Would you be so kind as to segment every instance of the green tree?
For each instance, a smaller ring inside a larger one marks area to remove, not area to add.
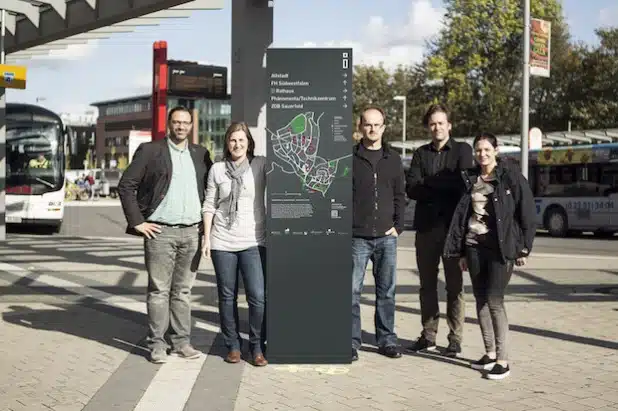
[[[407,141],[424,137],[420,120],[428,102],[423,90],[424,72],[415,67],[409,66],[400,66],[393,70],[387,70],[383,65],[375,66],[361,66],[355,66],[353,84],[353,94],[354,98],[353,107],[355,122],[359,121],[363,109],[369,106],[379,106],[385,111],[387,118],[387,127],[385,131],[385,141],[401,141],[403,125],[403,102],[392,99],[400,95],[406,96],[406,133]]]
[[[472,135],[482,130],[498,133],[518,132],[520,119],[523,27],[523,12],[520,0],[443,0],[446,11],[443,29],[430,45],[429,52],[423,65],[428,80],[436,84],[433,88],[431,96],[447,103],[454,112],[454,135]],[[531,79],[531,109],[536,113],[538,106],[539,119],[558,115],[548,108],[561,98],[563,60],[568,61],[568,29],[563,19],[561,4],[556,0],[532,1],[532,16],[552,21],[552,79]]]
[[[573,123],[574,128],[584,129],[603,128],[612,128],[618,126],[618,28],[611,29],[598,29],[596,33],[600,41],[598,47],[590,47],[580,46],[578,50],[580,67],[573,70],[571,85],[565,100],[570,119]]]

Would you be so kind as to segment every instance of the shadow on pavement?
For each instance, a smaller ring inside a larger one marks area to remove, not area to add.
[[[110,306],[89,298],[85,298],[77,303],[61,303],[51,304],[54,308],[41,310],[37,310],[21,305],[12,305],[8,307],[8,311],[2,312],[2,317],[5,322],[33,329],[54,332],[59,332],[107,345],[114,348],[123,350],[135,355],[147,357],[148,353],[144,343],[143,329],[146,319],[143,314]],[[111,321],[109,316],[116,317]]]
[[[6,224],[6,230],[7,234],[25,234],[48,237],[54,233],[54,229],[40,226],[24,224]]]
[[[587,345],[616,350],[618,350],[618,342],[602,340],[594,338],[581,336],[543,329],[510,323],[509,326],[509,330],[511,331],[530,334],[550,338]],[[421,313],[420,309],[413,308],[400,305],[396,305],[396,310],[400,312],[412,314],[416,315],[420,317]],[[361,303],[374,307],[374,301],[364,297],[361,299]],[[478,324],[478,321],[474,318],[466,317],[465,322],[469,324]],[[440,317],[446,319],[445,315],[441,313]],[[508,303],[507,305],[507,312],[508,310]]]
[[[18,304],[10,305],[6,311],[2,313],[2,319],[8,323],[38,330],[55,332],[59,332],[107,345],[143,357],[148,361],[149,353],[146,342],[146,336],[147,318],[145,314],[110,305],[90,297],[85,297],[76,303],[63,303],[47,304],[55,308],[41,310],[37,310]],[[211,331],[200,329],[198,333],[205,335],[206,341],[215,341],[210,347],[195,347],[199,349],[209,349],[208,354],[224,358],[227,354],[227,350],[219,334]],[[193,315],[193,322],[196,318],[203,319],[201,315]],[[218,315],[214,314],[216,321],[218,321]],[[203,320],[210,322],[213,318]],[[248,327],[245,321],[242,325]],[[194,325],[193,332],[197,333]]]
[[[587,239],[608,240],[610,241],[614,240],[618,240],[618,236],[615,235],[611,236],[597,236],[592,232],[579,232],[577,233],[571,233],[565,238],[578,239],[578,238]],[[537,231],[536,236],[541,237],[550,238],[554,238],[546,231]]]
[[[100,274],[104,276],[106,265],[117,272],[119,265],[125,269],[125,274],[116,285],[101,283],[97,284],[96,274],[88,278],[90,288],[97,289],[113,295],[126,295],[138,301],[143,301],[145,293],[144,287],[132,286],[133,281],[145,270],[142,262],[119,260],[118,256],[93,255],[83,250],[89,246],[94,248],[101,246],[130,250],[131,257],[143,257],[143,250],[140,242],[98,241],[77,237],[66,237],[56,247],[53,238],[42,239],[42,243],[36,238],[26,241],[7,242],[14,255],[24,254],[42,256],[42,260],[32,261],[39,266],[44,268],[47,261],[57,263],[59,258],[71,262],[94,264],[99,266]],[[520,295],[525,299],[564,302],[618,301],[618,296],[596,293],[593,289],[616,284],[572,284],[566,285],[556,284],[524,271],[516,271],[516,275],[529,281],[533,284],[515,284],[508,287],[507,294],[516,296]],[[510,330],[604,348],[618,349],[618,343],[553,331],[515,324],[511,324]],[[52,295],[80,295],[76,290],[60,287],[31,287],[29,278],[22,278],[12,285],[0,287],[0,295],[26,295],[33,292],[42,292]],[[86,302],[80,301],[79,305],[88,307],[107,314],[116,315],[124,319],[128,318],[145,328],[145,316],[102,303]],[[216,287],[202,285],[194,288],[193,294],[198,297],[197,302],[206,306],[217,307]],[[30,321],[43,329],[53,330],[54,324],[59,326],[61,331],[69,333],[85,333],[83,338],[88,338],[87,330],[69,325],[64,325],[62,321],[52,321],[47,324],[36,321]],[[217,310],[212,311],[199,309],[194,311],[194,318],[213,324],[219,325]],[[376,287],[366,286],[363,291],[362,304],[373,306],[374,302],[366,297],[374,295]],[[397,294],[418,294],[419,286],[413,285],[397,286]],[[245,308],[239,307],[240,325],[241,332],[248,332],[247,318],[248,314]],[[213,285],[217,282],[212,272],[200,271],[197,278]],[[402,312],[420,316],[420,310],[398,305],[397,309]],[[70,271],[62,272],[62,278],[78,282],[78,276]],[[101,335],[93,330],[92,339],[109,338],[108,333]],[[442,302],[444,300],[444,282],[440,280],[439,288]],[[63,314],[62,320],[70,321],[71,315]],[[465,322],[476,324],[476,320],[468,317]],[[245,294],[240,280],[239,294]],[[15,319],[17,314],[13,313],[5,317]],[[22,290],[16,285],[26,286],[28,290]],[[57,313],[46,313],[47,316],[62,315]],[[63,311],[72,310],[69,306]],[[469,287],[466,292],[471,293]],[[44,247],[39,244],[45,243]]]
[[[512,296],[519,297],[530,300],[539,300],[557,302],[575,303],[588,302],[609,302],[618,300],[618,296],[614,295],[610,295],[598,292],[599,289],[616,287],[616,283],[592,283],[560,284],[549,281],[525,271],[517,270],[512,274],[532,283],[530,284],[509,284],[506,290],[506,296]],[[396,294],[400,295],[418,295],[420,289],[420,285],[396,285]],[[438,276],[438,292],[440,301],[446,301],[445,284],[442,278]],[[376,289],[374,285],[365,285],[362,293],[367,294],[375,295]],[[469,285],[464,287],[465,294],[472,295],[472,287]],[[406,270],[414,274],[418,276],[418,270]],[[618,272],[604,271],[609,273],[618,275]],[[585,274],[581,276],[585,279]]]
[[[414,352],[407,350],[407,347],[412,346],[416,342],[404,338],[398,337],[398,342],[401,347],[401,351],[403,355],[411,356],[428,359],[439,362],[445,363],[451,365],[463,367],[470,370],[470,364],[473,360],[463,357],[455,357],[457,358],[448,357],[444,354],[445,350],[445,347],[437,346],[437,352]],[[376,342],[375,335],[365,331],[362,331],[362,338],[363,344],[370,344],[374,346],[363,345],[359,351],[378,354],[378,348],[376,348]]]

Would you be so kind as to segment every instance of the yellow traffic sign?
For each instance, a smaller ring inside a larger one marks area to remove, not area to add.
[[[25,66],[16,66],[12,65],[0,64],[0,87],[18,89],[26,89],[26,71],[27,71]]]

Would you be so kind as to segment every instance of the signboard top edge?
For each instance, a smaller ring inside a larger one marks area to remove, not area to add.
[[[282,48],[274,47],[268,47],[266,52],[273,51],[306,51],[315,52],[322,51],[320,52],[327,51],[336,51],[349,52],[353,52],[353,48],[345,47],[331,47],[333,48],[325,47],[310,48],[304,47],[297,47],[299,48],[287,47]]]

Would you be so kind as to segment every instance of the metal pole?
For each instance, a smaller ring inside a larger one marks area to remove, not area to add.
[[[404,157],[405,159],[406,154],[406,150],[405,146],[406,140],[406,123],[407,117],[406,110],[407,96],[403,101],[403,120],[402,125],[403,129],[402,134],[402,157]]]
[[[6,211],[5,203],[6,171],[6,126],[5,128],[6,111],[5,88],[0,87],[0,241],[6,240],[6,225],[5,221]],[[4,9],[0,9],[0,64],[5,64],[5,49],[6,21],[6,12]]]
[[[6,10],[4,9],[0,9],[0,64],[5,64],[5,47],[4,47],[6,32]]]
[[[528,179],[529,141],[529,111],[530,55],[530,0],[524,0],[524,25],[523,48],[523,68],[522,91],[521,124],[521,170],[523,175]]]

